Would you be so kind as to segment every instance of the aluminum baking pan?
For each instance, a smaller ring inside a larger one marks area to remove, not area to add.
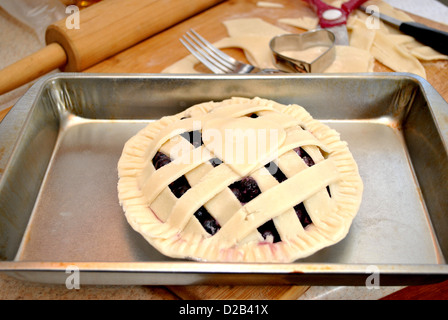
[[[364,285],[371,274],[378,274],[381,285],[403,285],[441,281],[448,277],[448,214],[448,104],[424,79],[410,74],[278,75],[238,75],[72,74],[62,73],[48,76],[37,82],[17,103],[0,125],[0,271],[31,281],[50,283],[65,283],[68,268],[79,268],[82,284],[154,284],[179,285],[202,284],[292,284],[321,285]],[[198,102],[226,99],[232,96],[262,97],[280,102],[301,104],[315,117],[337,130],[348,144],[358,164],[365,188],[362,204],[348,235],[344,240],[305,259],[286,264],[208,263],[170,259],[160,254],[129,227],[117,199],[117,163],[125,141],[149,122],[180,111]]]

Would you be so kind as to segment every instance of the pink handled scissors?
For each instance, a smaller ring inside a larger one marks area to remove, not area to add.
[[[303,0],[306,2],[313,8],[318,16],[319,20],[320,27],[328,30],[334,33],[336,39],[334,44],[343,45],[348,45],[348,35],[346,25],[347,20],[350,13],[361,5],[368,0],[350,0],[342,4],[340,8],[329,5],[324,2],[320,0]]]

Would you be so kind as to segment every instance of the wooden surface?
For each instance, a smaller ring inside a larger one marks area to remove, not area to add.
[[[24,84],[36,79],[41,76],[46,74],[50,71],[56,69],[65,64],[66,60],[66,56],[62,47],[58,43],[53,43],[26,57],[19,62],[11,65],[5,68],[0,71],[0,95],[9,91],[17,88]]]
[[[309,288],[306,286],[169,286],[168,289],[181,299],[190,300],[252,300],[269,300],[273,299],[280,300],[296,300]]]
[[[448,300],[448,280],[440,283],[428,285],[414,286],[410,286],[388,295],[380,300]]]
[[[212,42],[219,40],[227,35],[222,22],[229,19],[248,17],[259,17],[288,31],[299,33],[305,31],[276,22],[280,18],[292,18],[313,14],[306,4],[297,0],[278,1],[285,5],[283,9],[261,8],[256,6],[256,0],[228,0],[211,8],[148,39],[84,71],[87,72],[110,73],[158,73],[171,64],[188,55],[187,51],[178,40],[188,29],[193,28]],[[172,286],[168,287],[144,287],[147,297],[154,299],[296,299],[309,288],[305,286],[210,286]],[[427,79],[444,98],[448,101],[448,61],[436,61],[423,63],[427,73]],[[418,287],[408,287],[398,292],[395,297],[414,297],[425,298],[428,291],[432,292],[433,286],[420,286]],[[413,16],[418,21],[443,30],[448,31],[448,26],[429,21],[425,19]],[[448,298],[447,291],[448,281],[438,285],[439,298]],[[382,72],[391,70],[377,62],[374,71]],[[244,59],[242,53],[236,49],[227,51],[238,58]],[[8,110],[0,113],[1,120]],[[16,279],[8,279],[13,283]]]
[[[11,109],[13,107],[10,107],[6,109],[0,111],[0,123],[3,119]]]

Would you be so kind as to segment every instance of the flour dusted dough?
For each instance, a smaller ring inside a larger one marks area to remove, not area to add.
[[[350,73],[369,72],[373,72],[374,63],[374,59],[370,52],[366,50],[354,47],[348,46],[335,46],[336,54],[336,58],[334,62],[323,72],[326,73]]]
[[[277,35],[286,33],[286,31],[263,20],[259,18],[242,18],[238,19],[234,19],[225,21],[223,23],[225,26],[230,37],[245,36],[260,36],[273,37]]]
[[[243,50],[247,59],[250,64],[257,66],[261,68],[274,68],[272,60],[272,55],[270,51],[264,48],[269,47],[269,43],[272,37],[268,36],[258,36],[250,35],[248,36],[243,36],[227,37],[222,39],[214,44],[219,48],[239,48]]]
[[[214,43],[217,48],[239,48],[243,49],[249,62],[250,63],[261,68],[275,68],[273,61],[272,54],[269,48],[269,43],[272,38],[277,35],[289,33],[287,31],[268,23],[261,19],[257,18],[246,18],[225,21],[224,24],[228,31],[229,37],[224,38]],[[372,56],[367,52],[363,52],[355,48],[346,48],[336,50],[335,63],[323,72],[367,72],[372,71]],[[168,73],[199,73],[194,68],[194,64],[198,62],[196,59],[190,55],[165,69],[161,72]],[[347,64],[350,59],[349,55],[353,55],[353,63]]]
[[[305,17],[291,18],[282,18],[278,20],[279,22],[299,28],[306,30],[313,30],[317,28],[318,26],[318,22],[319,22],[317,17],[303,16]]]
[[[373,42],[375,38],[376,30],[367,28],[364,22],[359,19],[351,19],[350,26],[351,30],[349,42],[351,47],[354,47],[368,51],[371,49]]]
[[[379,32],[375,34],[375,39],[371,48],[372,53],[378,61],[389,67],[395,71],[402,72],[410,72],[421,76],[425,78],[426,76],[426,72],[422,64],[417,59],[401,46],[392,41],[392,39],[386,35]]]
[[[258,7],[271,8],[283,8],[284,6],[284,5],[280,3],[276,3],[264,1],[258,1],[257,4]]]
[[[347,23],[347,27],[350,33],[350,46],[343,48],[336,47],[336,53],[334,63],[326,69],[323,73],[344,73],[373,72],[374,58],[394,71],[414,73],[426,79],[426,73],[421,61],[446,60],[448,57],[418,42],[411,37],[404,35],[396,29],[378,20],[374,20],[368,15],[356,9],[350,16]],[[218,48],[238,48],[243,49],[250,64],[263,68],[274,68],[272,54],[269,48],[269,42],[273,36],[290,33],[259,18],[244,18],[225,21],[224,24],[227,29],[229,36],[215,43]],[[305,16],[304,17],[288,18],[287,17],[279,19],[279,23],[285,23],[302,29],[309,30],[316,28],[318,22],[317,17]],[[378,7],[381,12],[403,21],[413,21],[410,16],[382,1],[367,1],[365,6],[374,5]],[[166,73],[199,73],[193,68],[197,60],[188,56],[162,71]],[[339,7],[343,1],[329,1],[328,3]]]
[[[420,60],[426,61],[441,60],[447,60],[448,56],[440,53],[437,51],[428,46],[421,46],[418,42],[414,40],[414,41],[407,44],[405,44],[405,46],[413,56]]]
[[[448,59],[448,56],[441,54],[429,47],[418,42],[413,38],[403,34],[395,28],[386,24],[379,20],[375,20],[370,16],[358,10],[353,13],[348,22],[347,25],[351,32],[350,45],[370,51],[373,56],[379,61],[394,71],[401,72],[410,72],[426,78],[426,72],[420,60],[426,61]],[[375,5],[380,12],[402,21],[414,21],[411,17],[405,13],[392,7],[388,4],[382,1],[367,1],[364,6]]]
[[[194,74],[199,72],[194,68],[198,61],[193,55],[189,55],[184,58],[180,60],[169,66],[162,71],[162,73],[171,73],[175,74],[180,73]]]

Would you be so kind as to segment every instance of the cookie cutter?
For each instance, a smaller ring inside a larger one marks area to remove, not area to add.
[[[319,73],[324,71],[335,60],[335,36],[332,32],[325,29],[319,29],[299,34],[284,34],[272,38],[269,45],[274,58],[274,63],[278,69],[285,72],[304,73]],[[282,52],[289,51],[301,51],[318,46],[324,46],[329,48],[312,61],[309,62],[293,58],[282,54]]]

